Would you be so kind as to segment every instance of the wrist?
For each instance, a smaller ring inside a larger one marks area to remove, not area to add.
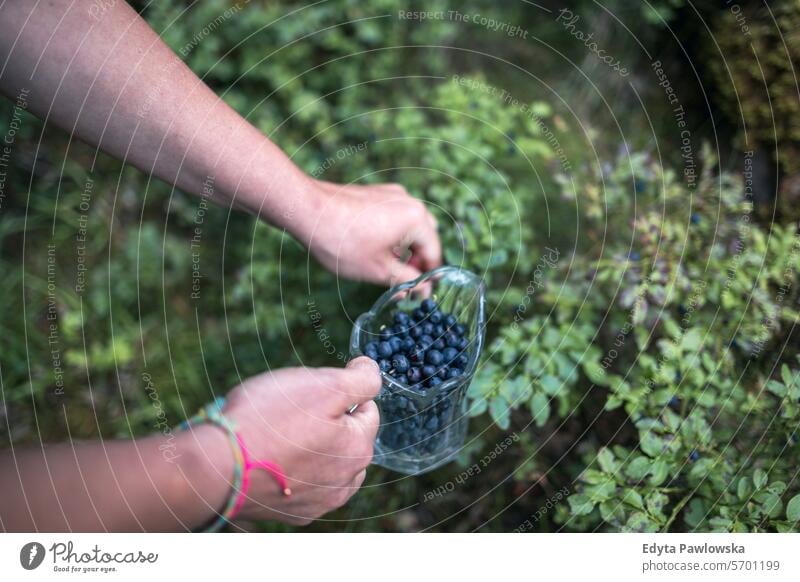
[[[319,181],[305,174],[298,180],[296,189],[289,193],[287,205],[279,218],[280,222],[279,226],[285,229],[299,242],[308,250],[320,238],[321,230],[324,225],[323,214],[330,210],[328,203],[328,194],[320,185]]]
[[[223,510],[231,494],[235,462],[228,438],[222,429],[211,424],[201,423],[188,430],[177,433],[179,456],[176,461],[180,475],[178,496],[180,505],[186,505],[185,510],[187,525],[192,528],[200,527],[218,516]]]

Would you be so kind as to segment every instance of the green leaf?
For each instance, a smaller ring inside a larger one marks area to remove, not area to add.
[[[537,426],[540,427],[546,423],[550,415],[550,405],[548,397],[544,394],[540,392],[535,393],[530,402],[530,407],[533,418]]]
[[[641,456],[637,456],[625,467],[625,474],[630,478],[634,480],[641,480],[650,472],[651,466],[651,461],[647,457]]]
[[[660,460],[653,463],[651,469],[651,476],[649,480],[652,485],[657,486],[661,485],[665,481],[669,474],[669,466],[665,460]]]
[[[609,477],[607,480],[599,484],[585,487],[584,492],[593,502],[599,502],[614,498],[617,488],[616,483]]]
[[[773,493],[769,493],[766,497],[762,505],[767,516],[774,518],[778,516],[781,512],[783,508],[783,504],[781,499],[779,495]]]
[[[688,509],[684,515],[684,520],[690,528],[697,528],[705,517],[707,512],[703,501],[697,497],[690,500],[688,505]]]
[[[627,489],[623,495],[622,501],[639,509],[644,509],[644,504],[642,496],[634,489]]]
[[[769,380],[766,384],[766,388],[772,393],[781,398],[785,397],[788,391],[787,387],[783,383],[773,380]]]
[[[752,492],[752,484],[748,476],[744,476],[739,479],[737,487],[737,497],[743,501],[748,500]]]
[[[756,490],[763,488],[767,484],[768,478],[766,472],[759,468],[754,471],[753,480],[753,484]]]
[[[507,401],[516,407],[522,402],[528,399],[532,390],[530,382],[523,376],[517,376],[517,377],[503,383],[500,388],[500,392]]]
[[[489,411],[491,417],[497,426],[504,430],[508,429],[510,425],[510,409],[507,402],[501,397],[494,397],[489,403]]]
[[[554,396],[558,394],[562,386],[561,381],[557,378],[551,375],[543,375],[539,381],[544,392],[551,396]]]
[[[576,516],[587,515],[594,509],[594,505],[586,495],[578,494],[573,494],[568,497],[568,502],[573,515]]]
[[[616,525],[621,524],[625,517],[625,513],[623,508],[619,502],[615,500],[611,500],[603,502],[599,505],[600,513],[603,520],[609,523]]]
[[[781,376],[784,383],[788,389],[794,384],[794,377],[792,373],[787,364],[783,364],[781,368]]]
[[[603,386],[608,386],[609,381],[605,371],[599,363],[592,361],[587,361],[583,363],[583,368],[584,372],[591,382]]]
[[[651,432],[649,431],[642,433],[640,441],[640,447],[644,453],[651,457],[656,457],[662,454],[664,447],[664,441]]]
[[[481,399],[474,400],[469,410],[469,415],[472,417],[478,416],[486,412],[488,405],[488,401],[484,398],[479,398]]]
[[[597,460],[602,470],[613,475],[619,469],[619,463],[615,459],[613,453],[608,448],[604,447],[599,452],[597,456]]]
[[[800,494],[793,497],[788,503],[786,507],[786,516],[788,520],[793,521],[800,521]]]
[[[676,339],[680,336],[681,330],[680,326],[673,320],[669,318],[661,319],[667,333],[671,338]]]
[[[629,518],[625,526],[625,531],[636,532],[656,532],[659,528],[644,512],[634,512]]]
[[[714,459],[702,458],[694,463],[689,472],[689,476],[695,480],[699,480],[709,475],[715,463]]]
[[[681,348],[685,351],[695,353],[702,345],[703,335],[700,329],[696,328],[693,328],[686,332],[681,341]]]
[[[651,515],[658,516],[663,520],[663,516],[662,512],[669,500],[667,496],[657,490],[648,495],[646,500],[647,508]]]

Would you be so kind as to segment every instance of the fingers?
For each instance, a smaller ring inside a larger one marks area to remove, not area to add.
[[[351,416],[352,422],[358,425],[364,436],[364,440],[371,447],[374,440],[377,435],[379,424],[379,413],[377,404],[373,401],[366,403],[358,408]],[[372,452],[370,448],[369,457],[371,461]]]
[[[421,275],[421,271],[411,264],[395,259],[390,266],[390,271],[388,283],[389,286],[393,286],[416,279]]]
[[[363,405],[374,399],[379,393],[381,386],[380,372],[376,362],[365,356],[361,356],[350,361],[343,370],[333,370],[334,381],[332,387],[336,394],[337,404],[338,409],[337,414],[344,414],[354,405]],[[359,413],[360,408],[354,412]]]
[[[426,217],[426,225],[417,230],[415,240],[412,241],[411,248],[415,258],[419,258],[423,270],[428,271],[434,269],[442,264],[442,250],[440,240],[435,228]],[[426,211],[427,216],[436,223],[432,216]]]

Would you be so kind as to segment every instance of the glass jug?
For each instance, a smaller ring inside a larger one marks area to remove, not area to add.
[[[464,351],[466,363],[461,374],[443,381],[435,387],[423,388],[400,381],[385,371],[381,372],[383,386],[376,400],[380,413],[380,425],[375,444],[373,463],[406,474],[419,474],[430,471],[452,460],[464,444],[468,422],[466,391],[474,375],[483,346],[485,321],[485,285],[477,275],[460,268],[444,266],[426,273],[417,279],[391,288],[380,297],[370,310],[357,318],[351,337],[350,352],[352,357],[363,356],[366,344],[377,340],[381,330],[392,325],[394,314],[399,310],[410,311],[418,307],[425,298],[433,298],[441,309],[454,315],[465,328],[469,344]]]

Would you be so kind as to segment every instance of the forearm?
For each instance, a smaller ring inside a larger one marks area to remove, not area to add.
[[[219,204],[234,203],[305,239],[304,223],[288,218],[310,216],[319,207],[311,181],[278,148],[214,94],[125,2],[117,2],[92,16],[93,2],[65,0],[35,3],[10,0],[0,6],[0,61],[6,64],[0,75],[0,89],[12,99],[26,88],[29,110],[105,151],[195,195],[210,194]]]
[[[159,435],[131,441],[120,440],[37,446],[0,454],[0,524],[5,531],[170,531],[196,528],[213,518],[225,503],[233,470],[233,459],[224,435],[218,428],[202,424],[193,430],[168,436]]]

